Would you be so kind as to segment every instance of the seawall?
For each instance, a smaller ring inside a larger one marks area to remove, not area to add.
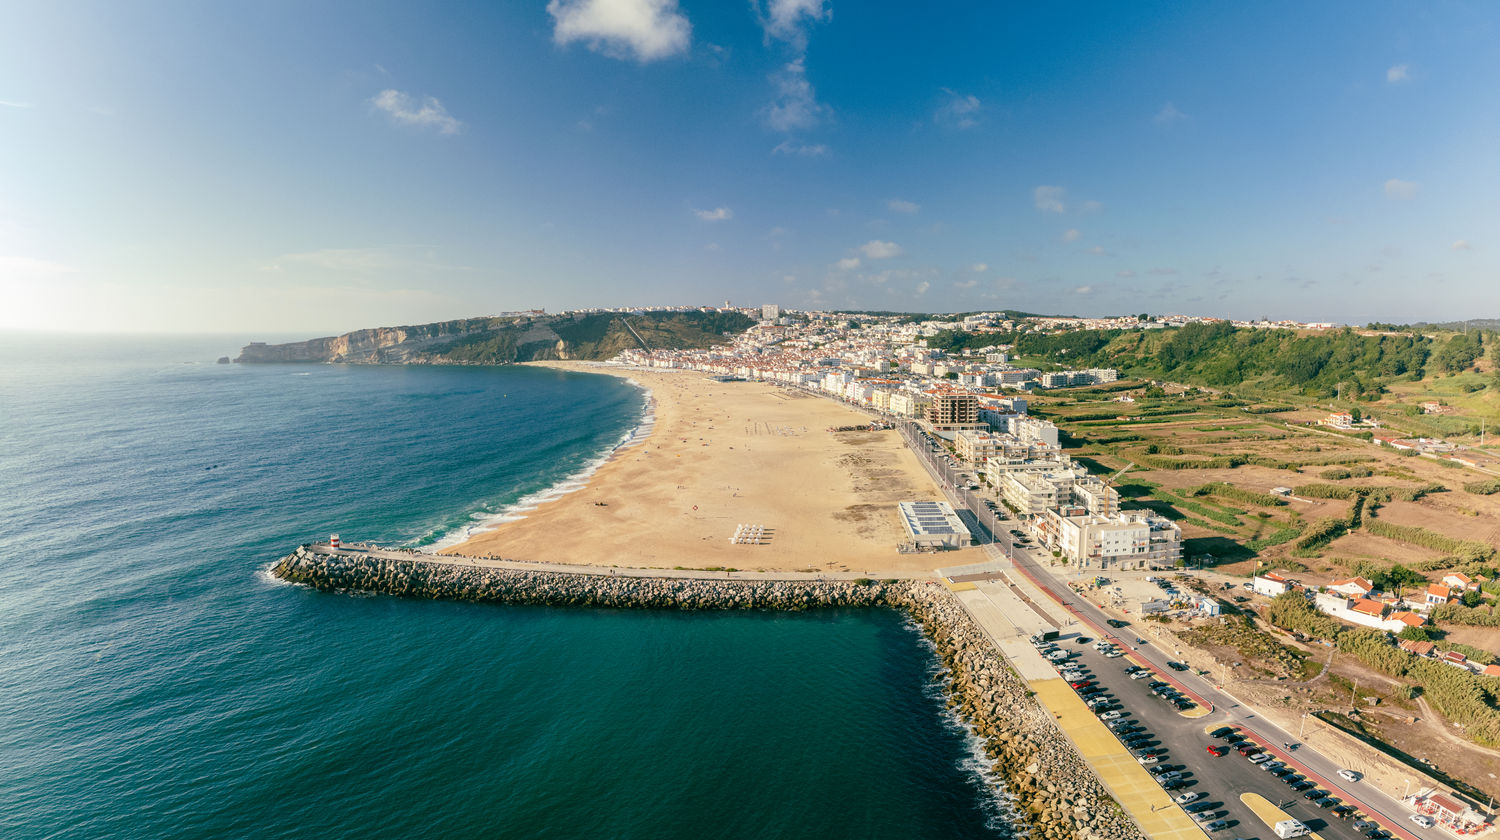
[[[519,605],[706,610],[743,609],[800,610],[836,607],[886,607],[904,610],[923,628],[947,668],[949,701],[982,739],[1021,822],[1029,828],[1031,836],[1051,840],[1144,840],[1144,835],[1113,800],[1057,724],[947,588],[932,580],[869,581],[796,578],[719,579],[710,577],[654,576],[647,570],[631,570],[621,575],[463,564],[465,559],[383,551],[332,551],[308,545],[281,559],[272,570],[277,577],[327,591],[355,591],[405,596]]]

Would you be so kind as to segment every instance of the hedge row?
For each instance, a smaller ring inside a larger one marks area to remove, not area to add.
[[[1500,479],[1491,479],[1489,480],[1467,483],[1463,485],[1464,490],[1470,493],[1478,495],[1490,495],[1500,492]]]
[[[1453,555],[1463,562],[1489,559],[1495,555],[1495,549],[1487,544],[1475,541],[1461,540],[1416,526],[1403,526],[1372,518],[1364,525],[1371,534]]]
[[[1298,552],[1307,553],[1319,550],[1348,531],[1348,521],[1343,518],[1328,517],[1317,520],[1306,527],[1302,534],[1293,544],[1293,549]]]
[[[1223,482],[1211,482],[1193,490],[1192,495],[1196,496],[1211,495],[1268,507],[1283,506],[1287,503],[1283,498],[1269,493],[1261,493],[1243,489]]]
[[[1244,545],[1252,551],[1259,551],[1283,544],[1297,538],[1301,533],[1301,529],[1297,527],[1288,527],[1277,530],[1267,537],[1249,540]]]

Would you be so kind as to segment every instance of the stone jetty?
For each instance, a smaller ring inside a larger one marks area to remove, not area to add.
[[[932,640],[945,666],[948,700],[981,739],[1019,819],[1032,836],[1046,840],[1144,840],[1144,835],[1113,799],[1046,710],[1010,668],[999,651],[944,585],[926,580],[723,579],[708,577],[654,577],[637,570],[619,575],[464,564],[453,557],[383,551],[333,550],[306,544],[279,561],[272,571],[279,578],[327,591],[354,591],[415,597],[522,605],[704,610],[746,609],[801,610],[835,607],[885,607],[905,610]]]

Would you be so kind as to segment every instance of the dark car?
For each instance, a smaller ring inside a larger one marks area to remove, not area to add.
[[[1292,768],[1283,766],[1270,771],[1273,775],[1280,778],[1284,778],[1288,776],[1295,775],[1296,771]]]
[[[1237,743],[1245,740],[1245,736],[1237,732],[1232,732],[1222,737],[1222,739],[1231,744]]]
[[[1311,789],[1316,787],[1314,784],[1305,780],[1301,780],[1290,785],[1291,789],[1296,792],[1299,792]]]
[[[1129,625],[1129,622],[1116,619],[1108,619],[1106,623],[1112,627],[1118,629]]]
[[[1098,694],[1105,690],[1101,687],[1096,685],[1092,685],[1081,689],[1080,688],[1078,694],[1086,696],[1090,696]]]
[[[1258,746],[1247,743],[1242,743],[1236,747],[1237,751],[1244,757],[1248,757],[1259,754],[1264,750]]]
[[[1328,792],[1320,789],[1314,788],[1315,789],[1308,790],[1302,794],[1303,798],[1315,802],[1328,796]]]
[[[1337,805],[1340,804],[1338,799],[1331,797],[1326,797],[1321,799],[1316,800],[1314,804],[1321,808],[1332,808]]]
[[[1180,711],[1192,708],[1195,704],[1188,700],[1184,699],[1178,699],[1172,704]]]
[[[1217,729],[1210,733],[1210,737],[1215,738],[1223,738],[1236,730],[1233,727],[1225,726]]]
[[[1339,805],[1333,809],[1332,813],[1340,819],[1349,820],[1356,813],[1356,809],[1352,806],[1348,805]]]
[[[1188,666],[1182,663],[1174,661],[1169,661],[1166,665],[1170,668],[1177,671],[1182,672],[1189,670]]]
[[[1215,807],[1215,804],[1207,801],[1201,801],[1184,806],[1184,810],[1190,813],[1195,813]]]
[[[1148,683],[1148,687],[1152,689],[1157,689],[1166,686],[1171,685],[1163,681],[1156,680]]]
[[[1075,639],[1075,644],[1089,644],[1092,640],[1091,638],[1084,636],[1080,636]]]
[[[1378,827],[1370,829],[1364,833],[1365,837],[1371,840],[1382,840],[1391,836],[1384,830]]]
[[[1162,786],[1164,790],[1174,790],[1179,789],[1185,785],[1185,781],[1178,779],[1171,779],[1163,782]]]

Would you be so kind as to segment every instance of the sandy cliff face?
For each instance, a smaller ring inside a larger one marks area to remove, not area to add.
[[[312,362],[380,363],[399,363],[416,361],[426,352],[466,336],[493,331],[510,325],[500,319],[476,318],[422,325],[364,329],[338,336],[317,338],[299,342],[272,345],[253,343],[244,347],[236,361],[243,363]]]

